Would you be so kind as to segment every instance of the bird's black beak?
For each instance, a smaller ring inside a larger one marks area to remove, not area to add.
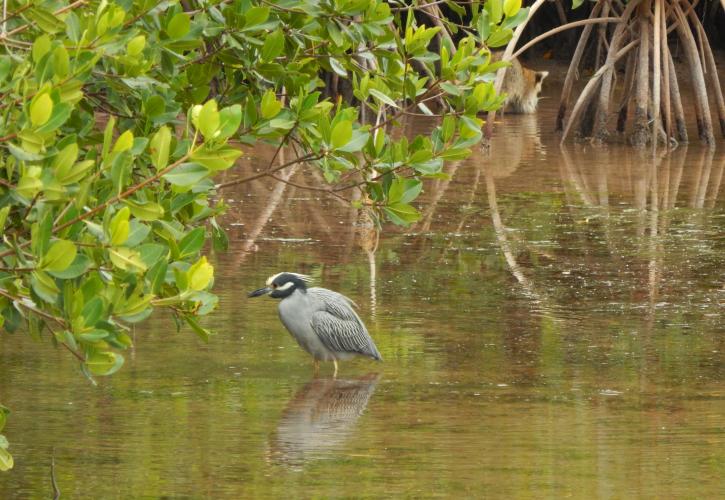
[[[256,297],[269,293],[272,289],[268,287],[265,287],[249,292],[248,296],[249,298]]]

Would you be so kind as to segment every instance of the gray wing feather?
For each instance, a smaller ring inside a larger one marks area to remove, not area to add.
[[[321,309],[312,314],[312,328],[326,347],[333,351],[355,353],[369,356],[378,359],[382,359],[372,339],[363,323],[352,307],[354,303],[342,294],[321,288],[312,288],[307,291],[320,301]]]

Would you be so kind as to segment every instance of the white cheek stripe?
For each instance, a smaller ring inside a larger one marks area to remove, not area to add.
[[[294,286],[294,283],[292,282],[288,282],[283,285],[277,288],[276,290],[281,291],[283,291],[288,289]]]

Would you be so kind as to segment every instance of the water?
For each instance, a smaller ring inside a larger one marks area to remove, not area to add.
[[[725,488],[725,405],[723,399],[725,201],[722,195],[724,151],[711,153],[694,144],[660,160],[624,147],[570,146],[563,152],[547,129],[554,120],[551,100],[538,117],[506,116],[490,157],[478,152],[472,160],[447,167],[451,178],[428,183],[420,205],[422,221],[407,230],[388,227],[378,241],[364,219],[337,199],[262,179],[223,193],[231,209],[223,222],[229,230],[231,250],[214,256],[221,307],[206,323],[218,333],[207,346],[186,330],[176,334],[172,320],[160,312],[138,328],[124,370],[93,387],[86,383],[68,353],[18,334],[0,341],[0,400],[14,411],[6,429],[17,467],[0,476],[0,498],[48,498],[51,455],[63,498],[166,497],[181,498],[418,496],[716,498]],[[267,276],[283,270],[305,272],[356,300],[385,361],[358,360],[342,364],[338,380],[331,380],[332,366],[323,366],[320,379],[313,379],[311,361],[282,328],[272,299],[245,299],[246,292],[262,285]],[[267,166],[272,150],[250,159],[227,179]],[[317,183],[315,176],[298,172],[292,178],[297,185]]]

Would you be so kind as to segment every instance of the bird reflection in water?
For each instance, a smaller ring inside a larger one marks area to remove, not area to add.
[[[370,374],[358,379],[345,379],[315,378],[301,388],[289,402],[280,419],[276,431],[270,438],[269,454],[268,458],[271,462],[293,468],[299,468],[307,461],[313,459],[321,459],[341,448],[354,432],[357,421],[364,411],[379,379],[379,374]]]

